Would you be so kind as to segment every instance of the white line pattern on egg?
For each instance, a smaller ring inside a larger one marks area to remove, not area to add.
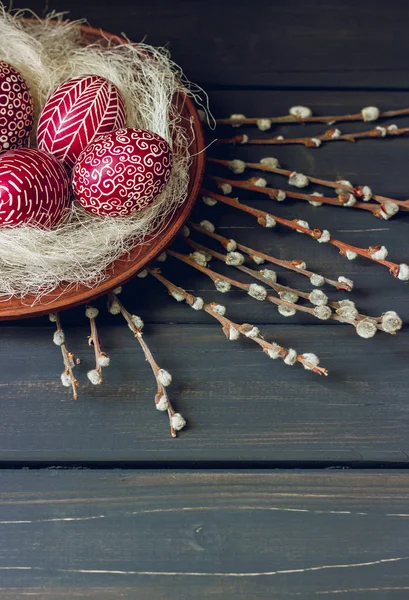
[[[87,75],[70,79],[59,86],[51,95],[46,102],[40,115],[37,133],[38,147],[54,155],[71,169],[81,152],[96,136],[116,130],[124,126],[126,121],[126,110],[123,98],[116,86],[105,78],[94,75]]]
[[[27,85],[24,79],[16,69],[6,62],[0,61],[0,153],[6,151],[24,146],[27,142],[29,138],[33,124],[33,101]]]

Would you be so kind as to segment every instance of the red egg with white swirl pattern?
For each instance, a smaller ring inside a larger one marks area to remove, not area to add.
[[[17,70],[9,64],[0,60],[0,153],[6,151],[24,146],[27,144],[33,125],[33,100],[25,80]]]
[[[117,87],[107,79],[96,75],[85,75],[69,79],[60,85],[50,96],[44,105],[39,118],[37,133],[38,148],[56,156],[70,170],[82,151],[98,136],[126,126],[126,110],[123,98]]]
[[[67,212],[71,202],[70,191],[70,182],[65,167],[54,157],[34,148],[21,148],[0,154],[0,227],[12,227],[27,224],[44,228],[50,228],[58,224],[63,218]]]
[[[140,129],[126,128],[101,136],[89,145],[81,154],[73,170],[72,177],[72,185],[76,198],[87,211],[99,216],[126,217],[133,213],[142,211],[151,205],[164,190],[170,177],[173,161],[171,148],[165,139],[155,133]]]

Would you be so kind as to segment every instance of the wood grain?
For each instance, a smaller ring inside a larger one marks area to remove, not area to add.
[[[204,598],[303,598],[322,597],[406,599],[409,587],[408,563],[409,559],[408,528],[409,477],[407,473],[373,471],[229,472],[37,471],[3,471],[0,476],[0,570],[2,599],[39,598]]]

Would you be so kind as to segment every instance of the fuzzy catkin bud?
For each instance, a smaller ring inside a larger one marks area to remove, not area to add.
[[[259,218],[258,222],[263,226],[266,228],[272,228],[276,226],[276,221],[271,215],[267,214]]]
[[[221,279],[217,279],[214,281],[215,289],[221,293],[226,293],[230,291],[231,289],[231,285],[228,281]]]
[[[172,382],[172,378],[171,374],[167,371],[163,369],[159,369],[158,373],[157,374],[157,378],[161,385],[165,387],[169,386]]]
[[[302,363],[304,368],[307,370],[312,370],[312,367],[317,367],[319,364],[319,360],[317,356],[313,353],[303,353],[301,356],[309,365]]]
[[[260,333],[260,332],[259,328],[253,325],[246,323],[242,325],[242,332],[246,337],[251,338],[259,337]]]
[[[203,252],[196,251],[192,253],[191,252],[190,257],[191,259],[200,266],[206,267],[207,265],[207,258]]]
[[[390,333],[394,333],[402,328],[402,320],[399,316],[395,311],[388,311],[383,314],[381,323],[383,328],[385,332]]]
[[[319,319],[322,320],[327,320],[331,317],[332,313],[330,307],[323,305],[325,306],[316,306],[313,311],[314,316]]]
[[[259,178],[254,178],[252,181],[252,185],[256,186],[254,187],[259,187],[263,188],[267,186],[267,180],[261,177],[257,177]]]
[[[270,129],[271,127],[271,122],[269,119],[265,118],[261,119],[258,119],[257,122],[257,126],[260,131],[266,131]]]
[[[175,413],[171,418],[171,424],[173,428],[175,431],[179,431],[183,429],[186,425],[186,421],[180,413]]]
[[[299,188],[303,188],[308,186],[309,185],[309,181],[308,177],[301,173],[298,173],[294,171],[290,175],[289,179],[288,180],[289,185]]]
[[[72,383],[72,379],[70,374],[66,372],[63,372],[61,375],[61,382],[64,387],[70,387]]]
[[[190,235],[190,230],[188,226],[187,228],[186,224],[182,229],[182,235],[185,237],[189,237]]]
[[[223,195],[227,195],[231,194],[233,188],[232,188],[231,184],[223,182],[221,182],[217,184],[217,187],[222,191]]]
[[[407,264],[403,263],[399,264],[398,279],[402,281],[406,281],[409,280],[409,267]]]
[[[169,406],[169,402],[167,397],[165,396],[167,395],[161,395],[157,400],[155,403],[156,409],[159,411],[164,412],[168,410]]]
[[[86,317],[90,319],[94,319],[98,316],[99,312],[99,310],[93,307],[89,306],[87,307],[86,308],[85,313]]]
[[[322,140],[318,138],[314,137],[312,139],[311,137],[309,141],[310,143],[310,147],[320,147],[322,143]]]
[[[356,327],[356,331],[359,336],[365,339],[372,338],[377,332],[377,327],[376,322],[368,318],[369,319],[364,319],[359,322]]]
[[[351,321],[355,321],[355,320],[358,315],[359,314],[357,309],[353,306],[342,306],[337,309],[336,310],[337,315],[344,319]]]
[[[267,290],[262,286],[258,284],[253,283],[249,285],[248,294],[250,296],[257,300],[262,301],[267,297]]]
[[[367,106],[362,109],[361,112],[363,120],[363,121],[368,122],[374,121],[378,119],[380,115],[380,112],[378,108],[374,106]]]
[[[235,159],[229,162],[229,168],[236,174],[241,174],[245,171],[246,167],[246,163],[244,161],[237,159]]]
[[[100,353],[102,354],[98,357],[98,366],[102,368],[108,367],[110,364],[110,359],[108,355],[104,353]]]
[[[330,241],[331,237],[330,233],[328,230],[324,229],[323,231],[322,229],[321,236],[316,240],[320,243],[327,243]]]
[[[388,255],[388,251],[386,247],[385,246],[381,246],[379,247],[373,248],[369,251],[373,259],[378,260],[385,260],[385,259]]]
[[[262,269],[264,270],[260,270],[260,274],[266,279],[267,279],[269,283],[275,283],[277,280],[277,274],[274,270],[270,269]]]
[[[113,301],[109,303],[109,305],[108,309],[111,315],[116,315],[120,314],[121,311],[119,302],[117,300],[113,300]]]
[[[222,316],[224,316],[226,312],[226,307],[222,305],[218,304],[213,304],[212,307],[213,311]]]
[[[206,220],[203,220],[200,222],[200,226],[205,230],[211,233],[214,233],[215,229],[215,226],[210,221]]]
[[[273,347],[267,349],[267,353],[270,358],[274,360],[280,357],[280,347],[278,346],[274,346],[273,344]]]
[[[235,341],[240,338],[240,333],[235,327],[231,326],[229,326],[227,334],[228,334],[228,339],[231,341]]]
[[[347,249],[346,252],[346,256],[348,260],[353,260],[357,258],[357,253],[349,249]]]
[[[228,252],[232,252],[236,250],[237,248],[237,242],[233,239],[229,239],[227,242],[225,247]]]
[[[298,219],[294,219],[294,222],[299,226],[304,228],[305,229],[310,229],[308,222],[304,220]],[[297,233],[298,232],[303,234],[304,232],[297,229]]]
[[[139,316],[135,315],[131,315],[131,319],[133,324],[134,324],[137,329],[142,330],[144,326],[144,322],[143,321]]]
[[[298,295],[292,292],[288,291],[281,291],[280,290],[279,295],[281,299],[287,302],[293,303],[297,303],[299,299]]]
[[[147,277],[148,273],[148,272],[146,269],[141,271],[137,274],[138,279],[139,278],[143,278]]]
[[[306,262],[304,261],[294,260],[293,262],[292,260],[293,267],[294,265],[297,269],[304,270],[307,268]]]
[[[165,262],[167,259],[167,253],[165,252],[163,252],[155,259],[159,262]]]
[[[53,323],[55,323],[57,319],[57,317],[56,313],[49,313],[48,318],[49,316],[49,321]]]
[[[285,200],[286,198],[286,193],[282,190],[278,189],[276,194],[275,199],[276,201],[281,202]]]
[[[294,316],[296,313],[296,309],[292,307],[285,305],[279,305],[278,307],[278,311],[282,316],[287,317]]]
[[[260,164],[269,168],[279,168],[280,166],[278,159],[274,157],[265,157],[260,160]]]
[[[172,290],[170,293],[173,298],[178,302],[182,302],[185,298],[183,294],[176,290]]]
[[[65,342],[65,335],[63,330],[58,330],[54,332],[53,339],[53,343],[58,346],[60,346],[64,344]]]
[[[239,113],[237,114],[235,113],[230,115],[230,120],[233,121],[232,126],[233,127],[240,127],[241,123],[239,122],[246,119],[246,116],[243,114]]]
[[[295,364],[297,360],[297,353],[294,349],[290,348],[287,353],[286,357],[283,359],[285,364],[291,366]]]
[[[325,278],[322,276],[318,274],[315,273],[311,275],[310,280],[310,281],[313,286],[320,287],[325,284]]]
[[[196,297],[195,300],[191,306],[194,310],[202,310],[204,305],[204,300],[200,297]]]
[[[92,384],[94,385],[98,385],[102,383],[102,376],[99,370],[94,369],[87,372],[87,377]]]
[[[202,199],[203,203],[210,207],[216,206],[215,205],[219,202],[213,198],[206,196],[202,196]],[[188,236],[190,233],[190,231],[188,235],[185,235],[184,231],[183,234],[185,237],[189,237]],[[187,228],[186,228],[187,230],[189,229]]]
[[[226,264],[230,266],[239,266],[243,264],[244,262],[244,257],[241,253],[237,252],[229,252],[227,256],[226,257]]]
[[[258,265],[264,264],[265,260],[265,259],[257,255],[252,255],[251,258],[253,261],[254,262]]]
[[[307,118],[311,116],[312,116],[312,110],[308,107],[300,105],[295,105],[297,106],[292,106],[289,110],[289,114],[298,118],[303,119]]]
[[[309,295],[309,301],[314,305],[318,306],[322,306],[327,305],[328,301],[328,298],[326,294],[320,290],[314,289]]]

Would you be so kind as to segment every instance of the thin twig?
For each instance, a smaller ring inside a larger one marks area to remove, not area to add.
[[[409,200],[399,200],[380,195],[373,194],[369,186],[363,185],[357,186],[347,185],[341,181],[334,181],[323,179],[308,175],[307,178],[308,182],[314,183],[325,187],[337,189],[353,194],[356,198],[360,199],[366,196],[368,200],[372,199],[381,204],[386,202],[394,204],[405,210],[409,210]],[[208,158],[207,161],[216,164],[222,165],[234,171],[236,166],[240,165],[240,170],[234,172],[238,173],[242,173],[245,168],[269,172],[291,178],[295,172],[290,170],[271,166],[262,162],[255,163],[238,160],[225,160],[213,158]],[[314,199],[321,201],[320,197]]]
[[[220,310],[225,308],[215,303],[200,303],[201,308],[214,318],[222,325],[223,330],[228,340],[233,340],[237,339],[236,332],[252,340],[262,347],[264,352],[272,358],[280,358],[290,365],[297,361],[301,363],[307,369],[321,375],[328,376],[328,370],[318,366],[318,360],[316,356],[312,354],[299,355],[292,350],[283,347],[275,343],[270,343],[263,339],[257,327],[249,324],[238,324],[233,322],[222,314]],[[201,299],[187,292],[164,277],[158,268],[148,268],[148,272],[165,286],[173,297],[182,297],[189,305],[194,307]]]
[[[350,193],[340,193],[337,198],[321,196],[316,196],[312,194],[307,194],[285,190],[285,197],[306,201],[310,203],[315,202],[323,203],[340,207],[345,207],[359,209],[369,211],[375,216],[380,217],[380,212],[381,208],[378,204],[362,202],[355,202],[350,205],[349,200]],[[255,192],[261,194],[266,195],[271,199],[277,199],[278,195],[284,192],[279,189],[266,186],[256,185],[257,178],[252,178],[248,180],[238,180],[230,179],[218,176],[208,175],[208,178],[218,184],[227,184],[237,188]]]
[[[328,130],[323,134],[311,137],[302,137],[286,138],[280,135],[274,137],[258,138],[252,138],[245,134],[235,136],[228,138],[217,138],[210,140],[211,143],[222,144],[257,145],[275,145],[298,144],[313,148],[317,148],[324,142],[332,142],[345,141],[354,142],[359,139],[370,138],[374,139],[389,136],[400,136],[409,133],[409,127],[399,128],[385,127],[377,126],[376,128],[360,132],[341,133],[334,137],[334,130]]]
[[[73,369],[78,361],[73,353],[68,350],[65,341],[65,334],[61,324],[61,321],[59,313],[50,313],[49,316],[50,321],[55,323],[56,326],[56,330],[54,334],[53,340],[56,345],[60,347],[63,359],[64,366],[64,370],[61,376],[61,382],[66,388],[71,386],[72,390],[73,399],[78,401],[78,394],[77,389],[80,385],[73,373]]]
[[[253,208],[239,202],[238,198],[232,198],[203,189],[201,193],[205,196],[209,197],[226,204],[243,212],[250,214],[257,219],[257,222],[264,227],[273,227],[278,223],[295,231],[306,234],[315,240],[330,244],[338,248],[342,256],[347,256],[347,253],[352,253],[363,257],[378,263],[388,268],[391,274],[396,278],[403,280],[409,280],[409,267],[404,263],[398,264],[377,257],[378,247],[370,247],[367,249],[351,245],[330,236],[328,231],[316,228],[312,229],[303,221],[299,219],[289,220],[258,209]]]
[[[110,293],[108,298],[109,306],[109,311],[113,314],[121,314],[127,323],[141,347],[146,359],[150,366],[154,375],[157,386],[157,392],[155,396],[155,404],[158,410],[165,411],[168,413],[171,435],[173,438],[177,437],[177,431],[181,430],[186,424],[181,414],[176,412],[170,401],[165,388],[171,383],[172,379],[170,373],[159,367],[142,335],[143,321],[135,315],[132,315],[123,305],[115,293]]]
[[[262,121],[272,124],[289,124],[312,123],[320,123],[333,124],[337,122],[365,121],[362,111],[358,113],[340,115],[318,116],[311,116],[302,117],[291,114],[269,117],[254,117],[250,118],[237,115],[235,119],[233,114],[230,118],[224,118],[216,119],[217,125],[230,125],[234,126],[247,125],[256,125]],[[379,112],[377,119],[384,118],[393,118],[393,117],[409,115],[409,108]]]
[[[248,255],[255,263],[267,262],[301,274],[307,277],[313,285],[317,285],[317,281],[321,285],[326,283],[340,290],[351,291],[352,287],[348,283],[343,281],[330,279],[301,267],[305,264],[304,261],[298,260],[287,261],[248,247],[240,243],[210,231],[195,223],[190,222],[189,226],[201,233],[220,242],[225,249],[229,250],[229,246],[232,250],[236,249]]]

